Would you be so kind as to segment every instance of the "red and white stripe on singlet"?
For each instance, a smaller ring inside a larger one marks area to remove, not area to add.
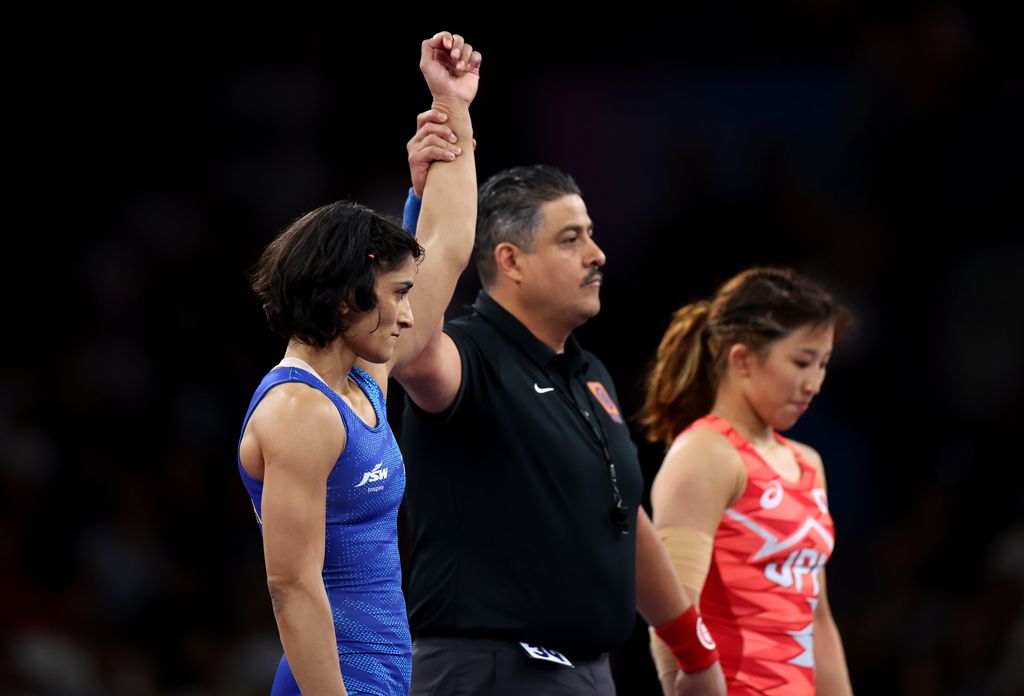
[[[694,422],[689,428],[707,428],[724,434],[740,453],[747,475],[747,485],[740,499],[724,511],[715,536],[712,563],[700,597],[700,609],[705,622],[718,644],[729,694],[814,694],[813,615],[820,591],[819,575],[834,547],[834,524],[828,508],[822,477],[789,441],[776,433],[777,440],[792,451],[801,471],[798,482],[785,481],[771,468],[749,442],[721,418],[709,415]]]

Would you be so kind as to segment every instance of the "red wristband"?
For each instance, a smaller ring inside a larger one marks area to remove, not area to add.
[[[687,673],[701,671],[709,667],[719,660],[719,654],[713,638],[696,610],[693,604],[689,609],[671,621],[654,629],[660,640],[665,642],[675,657],[680,668]]]

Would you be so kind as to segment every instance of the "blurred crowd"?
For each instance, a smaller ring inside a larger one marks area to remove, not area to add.
[[[902,8],[830,1],[731,12],[694,6],[663,27],[608,26],[608,32],[472,27],[473,42],[485,55],[481,92],[474,109],[480,178],[517,163],[549,162],[577,177],[608,260],[601,315],[581,330],[583,340],[612,370],[627,414],[640,407],[644,373],[671,312],[752,263],[791,264],[827,286],[852,309],[858,326],[837,348],[824,391],[793,433],[823,454],[839,538],[828,572],[832,608],[844,639],[855,691],[873,694],[1024,694],[1024,491],[1019,484],[1021,418],[1024,414],[1024,239],[1014,181],[1023,121],[1019,39],[1000,15],[941,1]],[[236,696],[267,693],[281,651],[265,586],[259,532],[237,472],[234,447],[251,390],[282,353],[245,281],[260,249],[288,221],[323,202],[348,197],[398,216],[408,185],[403,145],[430,99],[416,68],[419,40],[441,28],[434,19],[387,34],[386,46],[322,17],[285,26],[263,25],[225,37],[211,28],[123,36],[124,51],[98,45],[86,64],[68,64],[75,89],[96,97],[78,119],[75,192],[90,204],[67,216],[39,209],[43,225],[69,226],[67,243],[40,236],[47,268],[8,256],[17,283],[0,389],[0,694]],[[658,693],[641,626],[613,660],[621,695]],[[648,486],[663,453],[637,436]],[[469,270],[450,311],[460,313],[478,287]],[[395,387],[389,410],[399,431],[402,395]],[[77,207],[76,195],[52,197]]]

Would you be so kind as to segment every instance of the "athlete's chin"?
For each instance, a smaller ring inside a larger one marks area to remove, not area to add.
[[[377,351],[358,356],[368,362],[374,364],[383,364],[388,362],[394,355],[394,349],[392,348],[388,350]]]
[[[778,431],[785,431],[795,426],[799,419],[799,416],[779,416],[772,424],[773,428]]]

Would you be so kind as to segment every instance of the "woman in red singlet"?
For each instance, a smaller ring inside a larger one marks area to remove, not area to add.
[[[778,435],[795,424],[821,388],[834,342],[850,316],[825,290],[789,269],[750,268],[726,282],[711,299],[679,308],[660,344],[641,417],[650,439],[670,445],[652,492],[653,520],[685,587],[698,601],[708,640],[717,643],[730,694],[852,694],[841,640],[827,601],[824,566],[834,546],[834,527],[828,508],[822,462],[816,450]],[[675,662],[652,633],[652,647],[665,694],[674,694]]]

